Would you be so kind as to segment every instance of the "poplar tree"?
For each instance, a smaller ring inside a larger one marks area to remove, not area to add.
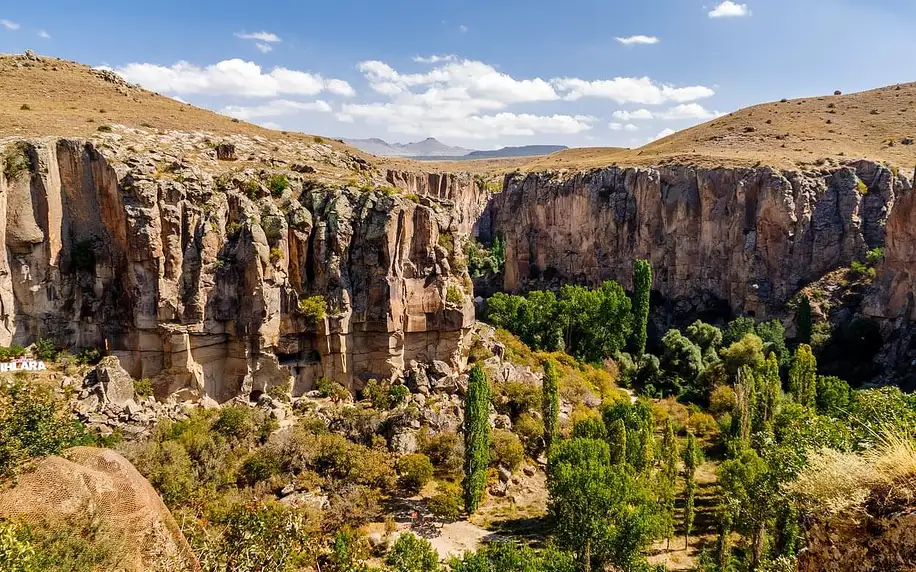
[[[701,462],[701,453],[694,433],[689,433],[683,459],[685,467],[685,482],[686,480],[685,493],[686,497],[685,504],[685,548],[689,546],[689,538],[695,518],[695,497],[697,485],[696,480],[696,470]]]
[[[624,465],[627,461],[627,429],[623,419],[618,418],[612,421],[608,429],[608,440],[610,447],[610,460],[612,465]]]
[[[546,360],[544,364],[544,376],[542,388],[542,412],[544,428],[544,440],[546,449],[549,451],[552,444],[558,432],[559,414],[560,409],[558,387],[558,375],[555,363],[551,360]]]
[[[491,398],[487,377],[481,366],[477,364],[471,370],[465,405],[464,434],[465,438],[464,491],[465,509],[471,515],[479,505],[481,495],[484,489],[489,461],[490,437],[489,410]]]
[[[678,471],[679,449],[672,423],[670,417],[666,423],[661,449],[662,455],[662,463],[660,476],[661,480],[661,500],[664,507],[665,523],[665,534],[669,549],[671,538],[674,534],[674,512],[676,484]]]
[[[816,375],[817,365],[811,347],[806,344],[802,344],[797,349],[794,361],[789,373],[789,389],[795,401],[807,407],[814,407],[816,395]]]
[[[646,260],[636,260],[634,264],[634,290],[633,313],[635,320],[633,338],[634,353],[637,357],[641,357],[645,350],[647,335],[647,328],[652,280],[652,269],[650,263]]]

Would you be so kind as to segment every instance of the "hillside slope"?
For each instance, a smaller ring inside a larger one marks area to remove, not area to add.
[[[651,165],[677,163],[708,167],[766,165],[785,168],[824,163],[826,158],[838,162],[855,159],[866,159],[886,163],[909,170],[916,164],[916,83],[908,83],[859,93],[788,100],[752,106],[675,134],[638,149],[597,148],[568,150],[531,162],[524,167],[528,171],[561,168],[589,168],[610,165]]]

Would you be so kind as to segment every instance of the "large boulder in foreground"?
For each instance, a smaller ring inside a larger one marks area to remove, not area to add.
[[[68,450],[60,456],[52,456],[39,461],[30,471],[19,476],[14,485],[0,489],[0,517],[24,522],[31,525],[63,526],[88,519],[98,524],[105,533],[101,540],[115,541],[124,552],[124,568],[131,570],[156,570],[161,569],[199,571],[200,567],[173,517],[150,483],[121,455],[111,450],[87,447],[77,447]]]

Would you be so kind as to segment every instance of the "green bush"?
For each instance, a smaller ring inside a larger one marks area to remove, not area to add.
[[[256,431],[256,427],[253,412],[251,408],[244,406],[232,406],[220,409],[218,418],[213,425],[212,429],[223,436],[241,441],[247,440],[254,436]]]
[[[52,340],[47,338],[38,338],[34,345],[34,354],[38,359],[46,361],[54,361],[57,357],[58,352]]]
[[[90,511],[86,511],[64,520],[34,522],[27,526],[0,521],[0,572],[30,572],[59,571],[88,572],[98,570],[123,570],[125,555],[134,548],[127,545],[128,540],[123,532]]]
[[[138,397],[143,398],[153,395],[153,390],[152,381],[148,378],[142,378],[134,382],[135,393]]]
[[[0,347],[0,361],[7,361],[11,359],[16,359],[22,357],[26,354],[26,350],[21,345],[17,344],[13,344],[8,348],[4,348]]]
[[[436,572],[440,570],[438,553],[427,540],[419,538],[408,532],[401,535],[390,550],[386,559],[386,563],[392,572]]]
[[[452,521],[456,520],[460,517],[462,504],[462,490],[457,484],[446,482],[438,483],[436,492],[429,501],[428,506],[429,510],[437,517],[447,521]]]
[[[276,264],[280,262],[284,257],[284,253],[282,249],[278,248],[271,248],[269,255],[269,259],[272,264]]]
[[[97,131],[107,133],[111,133],[114,129],[109,125],[100,125],[97,129]]]
[[[259,181],[255,179],[249,179],[245,181],[242,187],[242,192],[251,200],[255,200],[260,197],[261,193],[261,185]]]
[[[271,193],[275,197],[279,197],[290,185],[288,177],[284,174],[278,174],[270,177],[267,185]]]
[[[27,146],[23,143],[13,145],[13,146],[4,153],[3,160],[3,172],[6,179],[10,182],[17,180],[24,173],[31,171],[32,165]]]
[[[413,492],[419,492],[432,478],[434,469],[429,457],[421,453],[404,455],[398,461],[397,466],[400,477],[401,486],[407,490]]]
[[[241,486],[252,486],[260,482],[266,481],[275,475],[281,473],[280,461],[276,454],[272,451],[268,449],[262,449],[247,457],[239,469],[238,477],[238,481]]]
[[[71,420],[64,410],[63,406],[49,389],[40,385],[14,379],[10,381],[0,381],[0,478],[15,474],[25,462],[32,458],[58,454],[64,449],[86,441],[87,437],[82,426]]]
[[[884,248],[875,248],[867,252],[866,257],[866,261],[869,266],[875,266],[882,262],[884,258]]]
[[[344,386],[339,383],[326,378],[320,378],[316,383],[316,389],[321,397],[326,398],[332,398],[337,401],[347,401],[351,398],[351,394]]]
[[[527,451],[532,454],[537,452],[543,444],[544,430],[544,424],[541,419],[530,413],[523,413],[516,421],[514,425],[514,432],[520,437],[524,444]]]
[[[460,288],[454,285],[448,285],[446,293],[446,303],[452,305],[459,305],[463,304],[464,298],[463,293]]]
[[[307,318],[317,322],[324,319],[327,314],[328,306],[326,299],[320,295],[316,295],[304,299],[299,302],[299,311],[307,317]]]
[[[176,507],[189,498],[197,488],[198,484],[192,465],[191,457],[183,446],[175,441],[149,442],[133,460],[136,467],[149,481],[169,507]]]
[[[859,261],[853,261],[850,265],[850,273],[853,278],[860,278],[868,275],[868,269],[865,264]]]
[[[226,234],[228,238],[234,238],[240,235],[244,228],[244,224],[237,222],[231,222],[226,225]]]
[[[524,449],[519,437],[510,431],[497,429],[492,432],[492,437],[490,453],[490,465],[503,465],[511,471],[515,471],[521,464],[524,459]]]
[[[389,410],[404,403],[409,396],[409,391],[404,385],[392,385],[387,382],[381,382],[375,379],[370,379],[362,393],[364,398],[371,401],[374,409],[382,411]]]
[[[428,428],[422,428],[418,435],[418,442],[420,451],[427,455],[435,467],[442,473],[449,475],[457,475],[461,471],[463,460],[463,445],[460,437],[457,433],[446,431],[430,434]]]

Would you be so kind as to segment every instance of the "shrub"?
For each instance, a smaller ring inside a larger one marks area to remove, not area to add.
[[[244,228],[244,224],[237,222],[231,222],[226,225],[226,233],[228,238],[234,238],[241,234],[241,233]]]
[[[506,430],[494,430],[492,434],[492,439],[490,453],[490,461],[491,465],[503,465],[511,471],[515,471],[521,464],[524,459],[524,449],[518,436],[511,432]]]
[[[868,269],[865,264],[859,261],[853,261],[850,266],[850,273],[853,278],[860,278],[866,276],[868,273]]]
[[[47,338],[40,338],[35,342],[33,352],[37,359],[48,361],[54,361],[57,356],[57,350],[52,340]]]
[[[394,385],[390,387],[389,392],[390,406],[393,408],[405,403],[410,397],[410,391],[405,385]]]
[[[732,412],[737,404],[736,395],[733,389],[728,386],[718,386],[711,392],[709,401],[710,401],[709,409],[712,414],[717,417],[723,414]]]
[[[284,257],[284,253],[282,249],[278,248],[272,248],[269,255],[269,259],[272,264],[278,264]]]
[[[400,484],[407,490],[413,492],[417,492],[425,486],[431,479],[433,475],[433,466],[429,458],[425,454],[418,453],[403,456],[398,461],[397,465],[400,476]]]
[[[253,413],[249,407],[243,406],[233,406],[222,408],[219,412],[219,417],[213,425],[212,429],[225,437],[235,439],[239,441],[247,440],[254,436],[256,429]]]
[[[371,401],[374,409],[385,411],[393,408],[405,402],[411,392],[403,385],[391,385],[386,382],[381,382],[375,379],[370,379],[362,393],[364,398]]]
[[[320,378],[316,383],[316,389],[321,397],[334,399],[336,401],[348,401],[351,397],[350,393],[344,386],[339,383],[326,378]]]
[[[863,195],[867,195],[869,191],[869,190],[865,182],[860,179],[856,178],[856,184],[858,192]]]
[[[693,411],[690,415],[687,421],[687,426],[691,432],[700,437],[705,437],[714,436],[718,431],[718,424],[711,414],[698,411]]]
[[[82,571],[123,569],[124,554],[129,550],[125,534],[91,511],[87,510],[63,520],[31,522],[29,527],[15,524],[6,524],[0,521],[0,572],[42,572],[48,570]]]
[[[391,549],[386,559],[386,563],[392,572],[437,572],[440,568],[437,551],[433,548],[428,540],[419,538],[408,531],[400,536]]]
[[[870,266],[875,266],[882,262],[884,258],[884,249],[879,247],[880,248],[875,248],[867,252],[866,257],[867,264]]]
[[[245,181],[242,187],[242,191],[249,199],[254,200],[260,196],[261,192],[261,185],[259,181],[255,179],[249,179]]]
[[[197,483],[192,468],[192,462],[187,450],[175,441],[166,441],[161,443],[157,442],[148,443],[133,461],[137,468],[150,482],[168,506],[175,507],[188,498],[197,487]]]
[[[97,131],[105,133],[110,133],[114,130],[113,129],[110,125],[102,125],[98,126]]]
[[[85,348],[76,355],[76,362],[80,365],[95,365],[101,360],[102,356],[101,352],[95,348]]]
[[[530,413],[523,413],[516,421],[514,425],[514,431],[520,437],[529,453],[535,453],[542,447],[544,436],[544,424],[541,419]]]
[[[22,143],[13,146],[7,150],[3,157],[3,172],[7,181],[13,181],[19,178],[20,175],[32,169],[31,160],[26,146]]]
[[[437,491],[429,501],[428,506],[431,512],[436,516],[447,521],[453,521],[458,519],[461,513],[462,495],[461,489],[457,484],[445,482],[437,484]]]
[[[300,312],[310,319],[317,322],[324,319],[327,314],[328,306],[326,299],[320,295],[316,295],[304,299],[299,302],[299,308]]]
[[[267,185],[272,195],[278,198],[290,185],[288,177],[284,174],[278,174],[270,177]]]
[[[420,198],[417,194],[413,193],[408,193],[403,196],[407,199],[415,203],[419,203],[420,202]]]
[[[153,395],[153,390],[152,381],[148,378],[142,378],[134,382],[135,393],[138,397],[143,398]]]
[[[443,431],[431,436],[427,428],[422,428],[418,435],[418,442],[420,450],[429,457],[434,466],[445,474],[457,474],[461,469],[463,461],[463,448],[459,435],[454,432]]]
[[[452,305],[461,305],[464,300],[464,296],[460,288],[453,285],[448,285],[446,293],[446,303]]]
[[[274,452],[268,449],[262,449],[247,457],[238,471],[238,481],[241,486],[252,486],[260,482],[266,481],[276,474],[280,473],[280,460]]]

